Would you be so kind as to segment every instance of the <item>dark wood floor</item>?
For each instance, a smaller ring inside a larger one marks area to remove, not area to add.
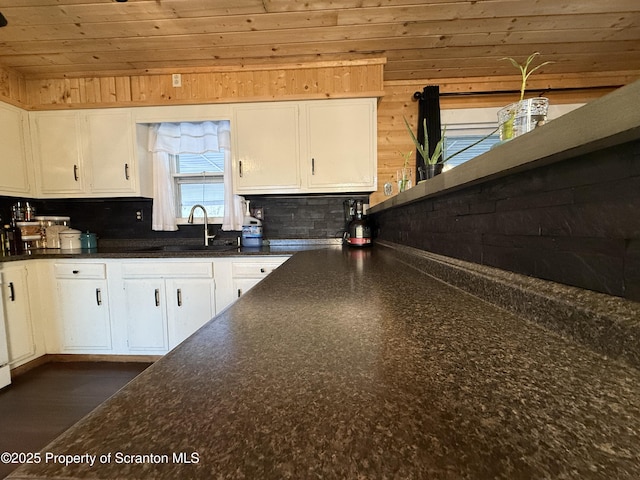
[[[11,385],[0,391],[0,452],[37,452],[44,448],[47,444],[113,394],[147,367],[149,363],[66,362],[45,364],[14,379]],[[4,478],[19,465],[0,463],[0,478]]]

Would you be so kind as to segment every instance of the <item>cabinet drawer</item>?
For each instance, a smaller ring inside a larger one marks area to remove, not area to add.
[[[213,263],[203,263],[170,262],[164,263],[154,262],[152,263],[127,263],[122,265],[122,274],[124,278],[148,278],[152,277],[171,278],[213,278]]]
[[[68,263],[57,264],[58,263],[54,265],[54,273],[56,278],[62,278],[93,279],[106,279],[106,264]]]
[[[232,273],[233,277],[243,277],[258,278],[266,276],[283,263],[283,260],[278,262],[271,262],[267,263],[263,262],[234,262],[232,265]]]

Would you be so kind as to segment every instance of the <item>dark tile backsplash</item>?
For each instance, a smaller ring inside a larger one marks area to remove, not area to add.
[[[10,217],[11,205],[19,200],[29,200],[36,208],[36,215],[55,215],[71,217],[71,226],[83,231],[90,231],[98,234],[99,238],[110,239],[156,239],[195,238],[202,235],[202,226],[181,225],[178,232],[156,232],[151,230],[152,200],[147,198],[69,199],[50,199],[44,200],[22,199],[0,196],[0,215],[6,223]],[[264,211],[263,233],[265,238],[286,239],[330,238],[341,237],[344,227],[343,202],[349,198],[358,198],[368,202],[368,195],[333,195],[311,196],[301,195],[297,196],[247,196],[251,207],[262,207]],[[142,221],[136,221],[136,211],[142,211]],[[212,226],[214,231],[221,226]],[[236,235],[231,233],[221,235]]]
[[[246,196],[245,198],[250,201],[250,208],[262,207],[264,212],[263,233],[265,238],[283,239],[300,238],[331,238],[342,237],[345,226],[343,202],[349,198],[361,199],[367,204],[369,196],[363,195],[312,195],[310,196]]]
[[[640,140],[529,171],[512,175],[382,212],[372,217],[379,227],[378,238],[473,262],[640,301]]]

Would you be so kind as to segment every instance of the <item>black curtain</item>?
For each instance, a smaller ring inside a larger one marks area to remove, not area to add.
[[[439,94],[439,86],[430,85],[423,88],[423,92],[414,92],[414,99],[418,99],[418,123],[417,138],[420,143],[424,144],[425,133],[423,127],[425,118],[427,127],[429,146],[429,156],[433,155],[435,148],[441,137],[441,126]],[[420,171],[425,172],[425,167],[424,160],[416,150],[416,179],[424,179],[425,177],[421,175]],[[441,173],[443,164],[439,163],[436,168],[436,174]]]

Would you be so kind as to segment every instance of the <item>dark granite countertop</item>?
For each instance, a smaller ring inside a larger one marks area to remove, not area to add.
[[[170,243],[163,239],[155,241],[137,240],[113,240],[100,242],[98,248],[93,250],[83,250],[39,249],[20,255],[0,257],[0,263],[25,260],[62,258],[87,259],[132,258],[209,258],[235,256],[252,256],[289,255],[306,250],[333,247],[341,244],[341,239],[318,239],[298,240],[294,239],[272,240],[267,242],[261,247],[240,247],[222,242],[213,244],[209,247],[205,247],[198,241],[191,239]]]
[[[22,466],[8,478],[121,479],[288,479],[635,479],[640,478],[640,371],[624,362],[606,357],[407,265],[407,255],[377,244],[370,250],[331,248],[300,252],[253,289],[43,450],[41,463]],[[97,455],[92,467],[85,456],[66,466],[54,462],[52,455]]]

